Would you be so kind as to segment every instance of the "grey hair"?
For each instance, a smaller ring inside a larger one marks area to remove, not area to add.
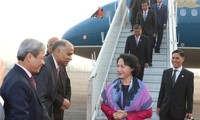
[[[17,54],[17,58],[18,60],[22,60],[23,61],[28,53],[31,53],[34,57],[38,57],[37,56],[40,52],[41,51],[45,50],[45,45],[41,42],[35,39],[30,38],[28,39],[23,40],[19,47]]]
[[[53,52],[55,49],[60,47],[61,46],[66,47],[68,41],[63,39],[58,41],[57,41],[53,44],[52,49]]]

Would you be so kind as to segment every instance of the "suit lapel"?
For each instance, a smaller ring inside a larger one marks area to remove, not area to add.
[[[172,67],[169,71],[168,77],[166,78],[170,78],[169,81],[170,86],[173,87],[172,82],[172,74],[173,70]]]
[[[149,14],[149,9],[146,14],[146,18],[145,23],[147,21]]]
[[[144,23],[145,21],[143,15],[143,11],[141,11],[140,14],[140,18]]]
[[[31,82],[30,78],[29,77],[25,71],[20,67],[17,65],[15,65],[14,68],[15,69],[21,73],[23,77],[24,76],[25,77],[23,78],[27,80],[29,84],[32,88],[36,95],[40,103],[41,105],[42,103],[40,99],[40,96],[38,95],[37,90],[36,90]],[[36,83],[37,83],[37,82],[36,81]]]
[[[140,36],[137,47],[140,46],[143,38],[144,37]]]
[[[177,78],[176,82],[175,82],[174,86],[178,86],[176,85],[180,84],[184,77],[184,73],[185,71],[186,70],[182,69],[178,77]]]
[[[135,35],[133,35],[132,43],[134,47],[137,47],[136,38],[135,40]]]
[[[52,70],[54,73],[54,78],[56,81],[54,82],[59,83],[57,82],[58,80],[57,71],[56,66],[54,62],[53,57],[52,55],[48,56],[47,56],[50,62],[51,67],[52,65]]]

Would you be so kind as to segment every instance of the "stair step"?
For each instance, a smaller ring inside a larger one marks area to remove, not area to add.
[[[143,81],[146,85],[152,97],[153,101],[153,107],[152,105],[153,110],[153,114],[152,118],[145,120],[159,120],[158,116],[156,114],[157,101],[160,88],[160,87],[162,76],[163,71],[167,68],[167,60],[168,58],[167,53],[169,52],[167,36],[167,32],[168,31],[164,30],[163,39],[160,50],[161,53],[153,53],[153,63],[152,61],[153,66],[151,67],[145,68],[144,73]],[[118,77],[116,69],[116,61],[120,54],[124,53],[124,49],[127,38],[129,36],[133,34],[130,30],[131,26],[129,22],[126,27],[123,28],[121,33],[120,36],[114,55],[110,68],[106,83],[107,84],[108,84]],[[107,118],[103,112],[101,110],[99,105],[98,111],[98,115],[95,120],[107,120]]]

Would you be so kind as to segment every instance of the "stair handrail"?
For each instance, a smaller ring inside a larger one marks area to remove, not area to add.
[[[109,29],[107,34],[103,45],[101,49],[95,65],[91,75],[89,79],[89,85],[88,90],[89,88],[88,100],[89,104],[92,104],[89,106],[87,106],[87,118],[89,120],[94,120],[97,115],[99,106],[100,106],[101,93],[103,90],[106,83],[107,78],[110,67],[112,62],[112,58],[114,57],[114,52],[116,48],[121,31],[122,28],[127,15],[126,15],[128,10],[126,6],[126,1],[124,0],[119,0],[118,2],[118,6],[116,12],[112,21]],[[107,68],[102,69],[102,71],[98,73],[98,67],[101,66],[101,61],[103,61],[102,57],[103,58],[105,58],[105,49],[110,46],[107,45],[107,43],[111,42],[111,39],[114,39],[113,46],[111,52],[109,56],[107,67]],[[102,79],[101,78],[102,83],[98,85],[101,86],[98,93],[96,94],[98,94],[96,98],[94,98],[94,93],[93,95],[94,90],[93,87],[97,91],[95,87],[95,83],[93,83],[99,79],[96,77],[100,76],[99,74],[105,73]],[[88,111],[88,108],[89,109],[91,110]],[[90,113],[91,115],[91,116],[89,115]]]

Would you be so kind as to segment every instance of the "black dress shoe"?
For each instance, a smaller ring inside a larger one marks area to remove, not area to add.
[[[160,51],[155,51],[155,53],[160,53]]]
[[[152,67],[152,63],[149,63],[149,66]]]

